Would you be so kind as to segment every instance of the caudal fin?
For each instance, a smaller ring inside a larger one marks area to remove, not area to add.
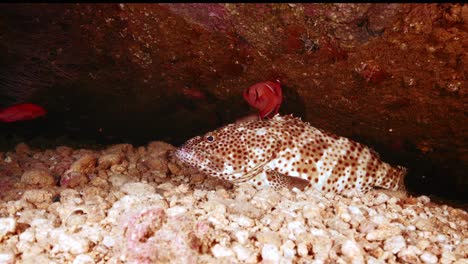
[[[399,181],[397,183],[397,190],[402,191],[406,191],[405,182],[406,181],[404,181],[407,174],[407,168],[399,165],[396,166],[397,176],[396,174],[397,179],[395,180]]]

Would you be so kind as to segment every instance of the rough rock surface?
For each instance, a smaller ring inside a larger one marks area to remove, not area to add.
[[[285,189],[278,191],[269,189],[257,190],[251,185],[232,186],[228,183],[209,178],[201,178],[190,169],[182,167],[170,154],[175,148],[163,142],[153,142],[146,146],[137,147],[127,144],[114,145],[99,151],[61,147],[54,150],[3,153],[0,162],[1,180],[10,165],[20,168],[11,175],[9,188],[3,192],[0,204],[0,263],[248,263],[304,263],[456,263],[468,263],[468,213],[450,206],[434,204],[427,196],[401,198],[376,191],[350,198],[308,190],[296,193]],[[66,169],[53,174],[58,178],[71,176],[66,172],[72,169],[87,177],[88,183],[73,187],[63,186],[57,181],[55,185],[38,187],[35,182],[21,182],[22,170],[27,170],[32,162],[53,172],[66,161]]]
[[[99,141],[144,143],[156,139],[178,144],[200,133],[213,129],[247,114],[249,108],[242,98],[242,91],[254,83],[279,78],[284,87],[284,101],[281,114],[293,113],[317,127],[371,146],[384,156],[410,168],[408,182],[410,190],[466,199],[468,158],[466,147],[468,140],[466,116],[467,75],[468,6],[460,4],[370,4],[215,4],[24,4],[0,6],[0,22],[4,29],[0,34],[0,90],[1,106],[27,101],[40,104],[50,112],[46,118],[24,124],[0,125],[0,134],[21,135],[27,139],[40,135],[52,137],[67,135]],[[5,136],[5,145],[22,140]],[[83,179],[70,184],[82,184]]]

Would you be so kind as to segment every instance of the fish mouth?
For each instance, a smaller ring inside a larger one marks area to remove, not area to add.
[[[189,160],[190,156],[192,156],[189,151],[188,151],[182,146],[174,151],[174,156],[178,159],[184,162],[187,162],[185,161]]]
[[[200,154],[204,155],[205,156],[209,156],[207,152],[203,150],[199,149],[193,149],[182,146],[180,147],[174,151],[174,156],[181,161],[185,163],[190,165],[195,166],[200,163]]]

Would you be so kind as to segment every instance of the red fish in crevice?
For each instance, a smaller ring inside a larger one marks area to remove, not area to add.
[[[45,115],[48,112],[40,106],[34,104],[28,103],[22,103],[24,104],[19,104],[8,107],[0,110],[0,122],[14,122],[34,119]]]
[[[266,118],[264,117],[270,118],[277,114],[280,106],[282,102],[282,93],[281,86],[279,81],[264,81],[251,86],[244,91],[243,94],[244,99],[253,107],[259,110],[259,115],[261,119]]]

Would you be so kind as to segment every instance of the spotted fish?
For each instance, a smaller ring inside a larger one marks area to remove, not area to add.
[[[297,188],[301,190],[312,188],[328,192],[341,193],[349,191],[360,191],[365,192],[375,187],[393,190],[404,190],[404,179],[406,172],[406,168],[399,166],[394,167],[380,160],[379,155],[370,148],[346,138],[337,136],[314,127],[291,115],[281,116],[277,114],[273,118],[266,120],[257,120],[240,123],[230,124],[219,129],[191,139],[176,150],[175,156],[185,163],[209,175],[227,180],[234,183],[248,182],[258,186]]]

